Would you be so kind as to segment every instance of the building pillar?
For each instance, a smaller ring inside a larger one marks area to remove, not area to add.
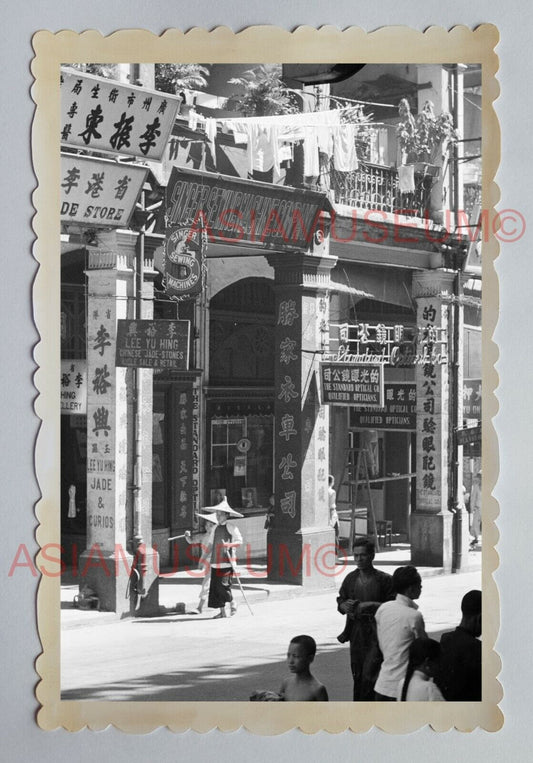
[[[275,271],[275,387],[274,448],[275,522],[267,537],[269,579],[297,584],[313,589],[335,587],[334,575],[336,554],[334,532],[328,523],[329,409],[320,403],[318,371],[323,349],[327,349],[329,308],[327,291],[330,281],[330,271],[336,262],[335,257],[297,253],[274,253],[266,256]]]
[[[411,516],[411,560],[414,565],[442,567],[446,571],[451,571],[453,547],[452,538],[453,529],[452,525],[453,515],[449,509],[450,485],[449,465],[453,455],[453,443],[450,439],[449,387],[450,383],[450,354],[452,350],[453,334],[450,330],[451,324],[450,315],[455,275],[452,271],[430,270],[413,275],[413,295],[417,304],[417,324],[419,332],[417,346],[418,362],[414,363],[417,394],[416,510]]]
[[[147,614],[158,610],[157,568],[158,560],[151,543],[152,412],[152,371],[118,367],[115,362],[118,319],[134,318],[134,249],[129,241],[122,247],[115,231],[98,234],[98,247],[88,247],[87,352],[88,386],[87,417],[87,548],[79,559],[80,591],[87,585],[98,595],[100,609],[125,615],[140,613]],[[142,567],[144,596],[134,596],[130,583],[136,547],[134,534],[141,537],[147,551]],[[137,476],[140,492],[139,511],[134,518],[134,442],[140,443],[142,468]],[[151,318],[153,307],[153,283],[149,280],[143,283],[144,318]],[[138,430],[134,431],[135,394],[140,395]]]

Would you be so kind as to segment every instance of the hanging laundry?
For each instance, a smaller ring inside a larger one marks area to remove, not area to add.
[[[333,131],[334,145],[334,149],[333,156],[335,169],[339,171],[346,172],[357,170],[359,165],[356,150],[355,137],[357,126],[358,125],[347,123],[335,127]]]
[[[198,123],[198,114],[195,110],[194,108],[191,108],[188,115],[188,125],[189,129],[194,130],[196,130]]]
[[[276,173],[280,172],[280,143],[293,143],[303,140],[304,162],[304,175],[316,177],[320,174],[319,152],[332,156],[333,146],[331,128],[340,124],[341,110],[324,111],[262,117],[216,120],[232,131],[236,145],[248,143],[249,171],[267,171],[273,167]]]
[[[307,126],[303,128],[304,141],[303,145],[304,149],[304,174],[306,177],[310,176],[314,177],[318,176],[320,171],[319,162],[319,153],[316,127],[312,126]]]
[[[414,165],[401,165],[398,167],[399,189],[402,194],[411,193],[415,192],[414,171]]]
[[[212,157],[214,163],[216,159],[216,152],[215,141],[217,133],[217,124],[215,119],[211,118],[206,118],[204,127],[209,147]]]
[[[278,157],[280,162],[288,162],[292,161],[293,157],[293,148],[291,144],[282,144],[278,150]]]

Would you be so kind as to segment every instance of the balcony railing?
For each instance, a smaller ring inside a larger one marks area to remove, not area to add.
[[[331,173],[331,185],[336,203],[363,209],[374,210],[400,214],[409,210],[408,214],[421,218],[428,217],[431,188],[434,181],[434,174],[429,171],[428,165],[421,165],[420,170],[414,172],[415,188],[414,193],[401,193],[399,187],[398,173],[396,168],[362,162],[358,170],[349,173],[339,172],[332,168]]]

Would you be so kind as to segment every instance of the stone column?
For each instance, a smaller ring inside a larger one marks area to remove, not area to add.
[[[451,571],[453,547],[453,515],[450,509],[450,465],[454,457],[451,427],[453,413],[450,409],[450,363],[453,359],[453,327],[451,316],[455,273],[443,270],[429,270],[413,275],[413,295],[417,304],[417,324],[419,332],[415,370],[417,393],[417,411],[416,510],[411,516],[411,560],[414,565],[442,567],[446,571]],[[461,336],[458,358],[462,359],[462,331]]]
[[[268,531],[269,579],[299,584],[311,589],[335,587],[335,579],[333,575],[335,562],[334,532],[328,523],[329,407],[320,404],[318,370],[322,350],[327,348],[329,308],[327,294],[331,269],[337,261],[335,257],[286,252],[267,255],[268,262],[275,269],[276,319],[275,346],[275,370],[274,473],[276,517],[273,528]]]
[[[133,370],[115,366],[117,319],[134,317],[134,240],[121,247],[114,231],[99,235],[98,247],[88,247],[87,350],[88,387],[87,416],[87,549],[79,558],[80,589],[87,585],[97,593],[101,610],[133,615],[140,602],[126,596],[135,551],[134,542],[133,492],[134,400]],[[148,595],[141,600],[144,613],[151,607],[157,610],[157,563],[151,548],[151,506],[152,370],[139,371],[141,396],[142,468],[140,477],[141,509],[135,530],[140,534],[149,551],[144,586]],[[150,306],[143,317],[151,317],[153,286],[150,280],[144,284],[143,303]]]

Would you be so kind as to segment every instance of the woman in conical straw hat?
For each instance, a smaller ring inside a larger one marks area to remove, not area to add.
[[[236,547],[242,544],[242,535],[234,523],[228,520],[244,516],[230,507],[225,496],[221,503],[214,506],[205,507],[199,515],[208,523],[207,531],[193,540],[190,532],[185,533],[185,537],[188,543],[200,543],[202,551],[200,565],[205,571],[205,575],[201,590],[198,611],[202,612],[207,601],[207,606],[211,608],[219,608],[219,613],[214,617],[219,618],[227,618],[226,603],[230,603],[230,615],[236,614],[236,608],[231,589],[232,578],[236,559]]]

